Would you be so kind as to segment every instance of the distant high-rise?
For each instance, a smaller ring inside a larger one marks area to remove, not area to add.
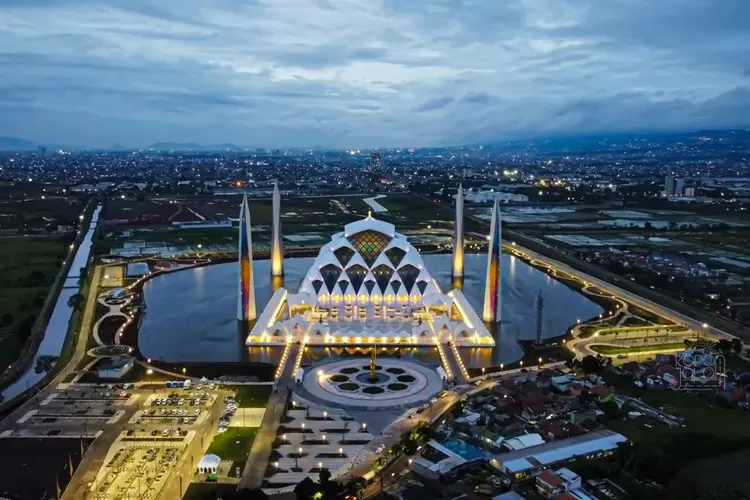
[[[673,193],[674,196],[683,196],[684,192],[685,184],[685,180],[680,178],[676,178],[674,182],[674,186]]]
[[[667,175],[665,178],[663,194],[667,197],[675,195],[676,180],[675,176],[671,175]]]
[[[374,153],[371,153],[371,164],[370,166],[372,171],[379,171],[382,169],[383,165],[380,153],[376,152],[372,152]]]

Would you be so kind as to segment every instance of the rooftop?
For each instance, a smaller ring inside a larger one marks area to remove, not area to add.
[[[543,466],[551,465],[576,456],[585,455],[596,452],[615,449],[619,443],[627,442],[627,437],[609,430],[602,430],[558,441],[551,442],[528,449],[519,450],[497,455],[491,460],[492,464],[501,469],[514,473]]]

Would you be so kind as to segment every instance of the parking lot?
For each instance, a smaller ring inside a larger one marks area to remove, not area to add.
[[[97,481],[97,485],[93,498],[98,499],[116,500],[123,499],[144,499],[157,498],[166,482],[173,467],[185,449],[185,445],[181,443],[141,444],[132,444],[128,443],[116,450],[110,460],[104,465],[101,479]]]
[[[192,425],[201,423],[216,400],[216,396],[210,392],[202,390],[186,391],[177,391],[161,392],[150,395],[139,408],[129,421],[130,424],[158,424],[172,426],[177,424]]]

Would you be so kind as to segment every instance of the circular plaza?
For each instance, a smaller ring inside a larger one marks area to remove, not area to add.
[[[305,376],[302,382],[304,390],[315,398],[337,406],[363,408],[396,408],[413,406],[427,401],[443,389],[442,377],[432,368],[408,361],[392,359],[378,359],[373,367],[367,358],[334,361],[313,368]]]

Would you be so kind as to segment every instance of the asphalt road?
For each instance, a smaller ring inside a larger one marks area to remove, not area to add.
[[[542,262],[553,269],[573,276],[585,282],[593,285],[633,304],[644,309],[652,311],[678,324],[682,324],[702,333],[719,339],[723,338],[730,339],[735,337],[719,329],[684,315],[622,289],[612,284],[584,273],[564,264],[510,242],[505,241],[504,244],[511,247],[516,251],[538,261]]]

